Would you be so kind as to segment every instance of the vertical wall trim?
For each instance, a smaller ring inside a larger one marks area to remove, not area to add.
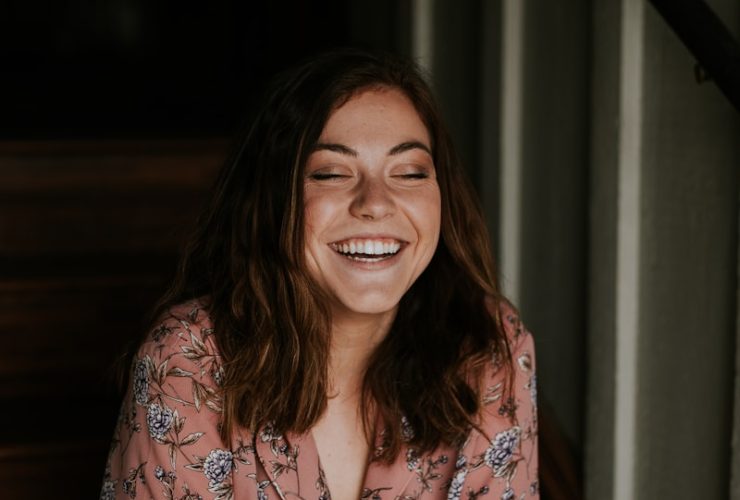
[[[434,31],[434,0],[412,0],[412,56],[423,69],[431,76],[433,71]]]
[[[500,108],[501,88],[501,57],[502,53],[501,42],[501,4],[497,2],[482,2],[480,26],[481,35],[480,78],[480,97],[479,160],[477,178],[480,182],[479,186],[482,204],[492,245],[500,243],[500,166],[501,154],[500,145],[501,137],[500,128],[501,112]],[[492,247],[497,266],[500,261],[499,247]]]
[[[620,108],[618,173],[616,308],[616,357],[614,499],[635,498],[636,425],[639,310],[640,287],[639,278],[640,259],[641,145],[642,125],[641,120],[643,35],[644,13],[642,0],[622,0],[620,74]]]
[[[736,305],[736,332],[735,363],[734,399],[733,425],[731,447],[730,494],[730,500],[740,500],[740,191],[738,191],[738,249],[737,272]]]
[[[522,113],[523,63],[524,23],[524,0],[504,0],[502,7],[502,54],[501,133],[501,157],[500,168],[501,176],[499,253],[500,257],[501,282],[504,292],[515,304],[519,303],[520,295],[521,215],[522,192],[521,157]]]

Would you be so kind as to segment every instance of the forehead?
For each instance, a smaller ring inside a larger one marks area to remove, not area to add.
[[[430,135],[427,127],[413,103],[405,93],[395,87],[380,87],[364,89],[353,94],[334,109],[330,114],[323,128],[321,135],[321,140],[342,138],[347,137],[361,139],[368,133],[384,131],[389,135],[407,135],[430,146]]]

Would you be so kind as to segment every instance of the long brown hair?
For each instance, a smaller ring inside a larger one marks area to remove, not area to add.
[[[227,441],[236,425],[255,430],[269,424],[277,431],[307,432],[317,421],[326,407],[328,384],[327,366],[331,320],[324,291],[309,276],[304,259],[303,167],[332,111],[363,89],[392,87],[404,93],[412,102],[429,131],[442,202],[441,239],[431,263],[401,300],[392,328],[372,356],[364,379],[362,408],[366,432],[371,439],[376,414],[385,426],[385,443],[376,458],[391,462],[405,440],[424,453],[443,443],[458,444],[474,424],[479,405],[478,387],[473,383],[485,360],[498,356],[505,370],[510,362],[508,346],[498,314],[500,298],[482,214],[473,191],[458,162],[429,87],[414,63],[393,55],[344,50],[323,54],[279,76],[252,126],[222,170],[212,196],[186,248],[174,283],[159,305],[161,310],[191,298],[205,297],[225,372],[222,435]]]

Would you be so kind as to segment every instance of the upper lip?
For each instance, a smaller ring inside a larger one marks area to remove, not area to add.
[[[345,242],[351,240],[392,240],[404,244],[408,243],[408,241],[404,239],[394,235],[388,234],[377,234],[364,233],[360,234],[357,234],[344,237],[332,241],[328,244],[337,244]]]

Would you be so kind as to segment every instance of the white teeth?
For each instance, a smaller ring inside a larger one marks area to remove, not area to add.
[[[331,245],[336,251],[347,255],[362,254],[369,255],[386,256],[395,254],[401,249],[401,243],[396,241],[387,242],[367,239],[369,240],[354,240],[344,243],[333,243]]]

